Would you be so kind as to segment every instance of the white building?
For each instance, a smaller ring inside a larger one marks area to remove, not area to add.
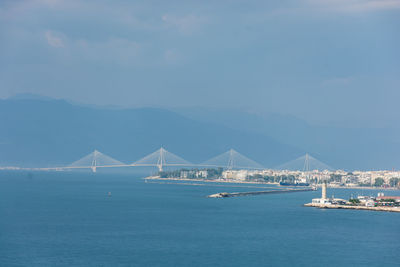
[[[248,171],[246,170],[227,170],[222,173],[222,177],[225,179],[241,180],[242,181],[246,180],[246,179],[248,175]]]

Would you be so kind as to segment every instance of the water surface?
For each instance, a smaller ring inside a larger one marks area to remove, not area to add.
[[[111,174],[69,173],[59,172],[30,174],[18,172],[0,172],[0,266],[236,266],[364,266],[396,266],[400,261],[400,213],[347,210],[325,210],[302,207],[303,204],[320,195],[320,192],[308,192],[252,196],[222,199],[209,199],[206,195],[222,192],[252,191],[258,189],[212,185],[192,186],[184,184],[170,184],[146,183],[138,175]],[[358,190],[328,189],[328,195],[347,198],[352,194],[377,194],[377,190]],[[400,195],[400,191],[386,191],[386,194]]]

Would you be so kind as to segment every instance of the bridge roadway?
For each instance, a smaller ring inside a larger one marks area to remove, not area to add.
[[[94,171],[99,168],[107,168],[130,167],[156,167],[160,168],[160,164],[121,164],[117,165],[106,165],[84,166],[70,166],[48,167],[41,168],[13,167],[0,167],[0,169],[7,170],[17,170],[38,171],[60,171],[72,169],[91,169]],[[169,167],[167,166],[176,167],[188,167],[211,168],[215,168],[219,167],[226,168],[226,166],[220,165],[215,165],[193,164],[163,164],[162,167]],[[241,166],[235,166],[236,169],[265,169],[263,168],[257,168]]]

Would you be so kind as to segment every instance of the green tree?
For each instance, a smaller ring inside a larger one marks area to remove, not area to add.
[[[382,178],[376,178],[375,181],[374,186],[379,187],[381,187],[384,183],[384,179]]]
[[[389,181],[389,183],[391,187],[395,187],[398,186],[400,179],[398,178],[391,178]]]
[[[328,181],[333,182],[341,182],[342,178],[342,175],[332,174],[330,176],[330,180]]]

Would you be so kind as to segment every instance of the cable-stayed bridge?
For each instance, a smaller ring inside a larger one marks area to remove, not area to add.
[[[76,161],[72,163],[67,167],[65,168],[87,168],[90,166],[93,172],[96,172],[97,167],[121,167],[127,165],[123,163],[96,150],[93,151],[93,152]]]
[[[94,173],[99,168],[132,167],[157,167],[159,171],[163,171],[164,167],[193,167],[212,168],[221,167],[229,170],[236,169],[251,169],[255,170],[260,169],[266,169],[265,167],[253,160],[245,156],[233,149],[231,149],[204,162],[200,164],[194,164],[171,152],[170,152],[162,147],[161,148],[130,164],[124,163],[96,150],[67,166],[47,168],[32,168],[29,170],[57,170],[80,169],[91,169]],[[332,170],[333,168],[318,160],[308,154],[305,155],[274,168],[280,170],[300,170],[304,171],[315,170]]]
[[[164,166],[192,166],[196,165],[166,150],[162,147],[160,149],[131,164],[131,166],[153,166],[157,167],[160,171],[162,171]]]
[[[130,166],[113,158],[98,151],[99,150],[94,150],[94,151],[74,162],[66,166],[55,167],[41,168],[26,168],[24,169],[37,170],[59,170],[57,171],[72,169],[90,169],[94,172],[96,172],[97,168],[116,167],[123,167]]]
[[[219,155],[208,160],[201,164],[199,165],[206,167],[225,167],[230,170],[235,168],[246,169],[264,169],[264,167],[260,164],[252,160],[233,149],[231,149]]]
[[[313,157],[307,153],[306,154],[302,156],[273,168],[279,170],[283,170],[302,171],[307,172],[315,170],[323,171],[326,170],[335,170],[332,167],[324,163]]]
[[[136,166],[147,167],[157,167],[161,172],[164,166],[194,166],[195,164],[191,163],[161,147],[161,148],[154,152],[130,164],[126,164],[115,159],[96,150],[69,165],[69,166],[56,168],[59,169],[75,169],[90,168],[94,172],[96,172],[97,168],[118,167],[132,167]]]

